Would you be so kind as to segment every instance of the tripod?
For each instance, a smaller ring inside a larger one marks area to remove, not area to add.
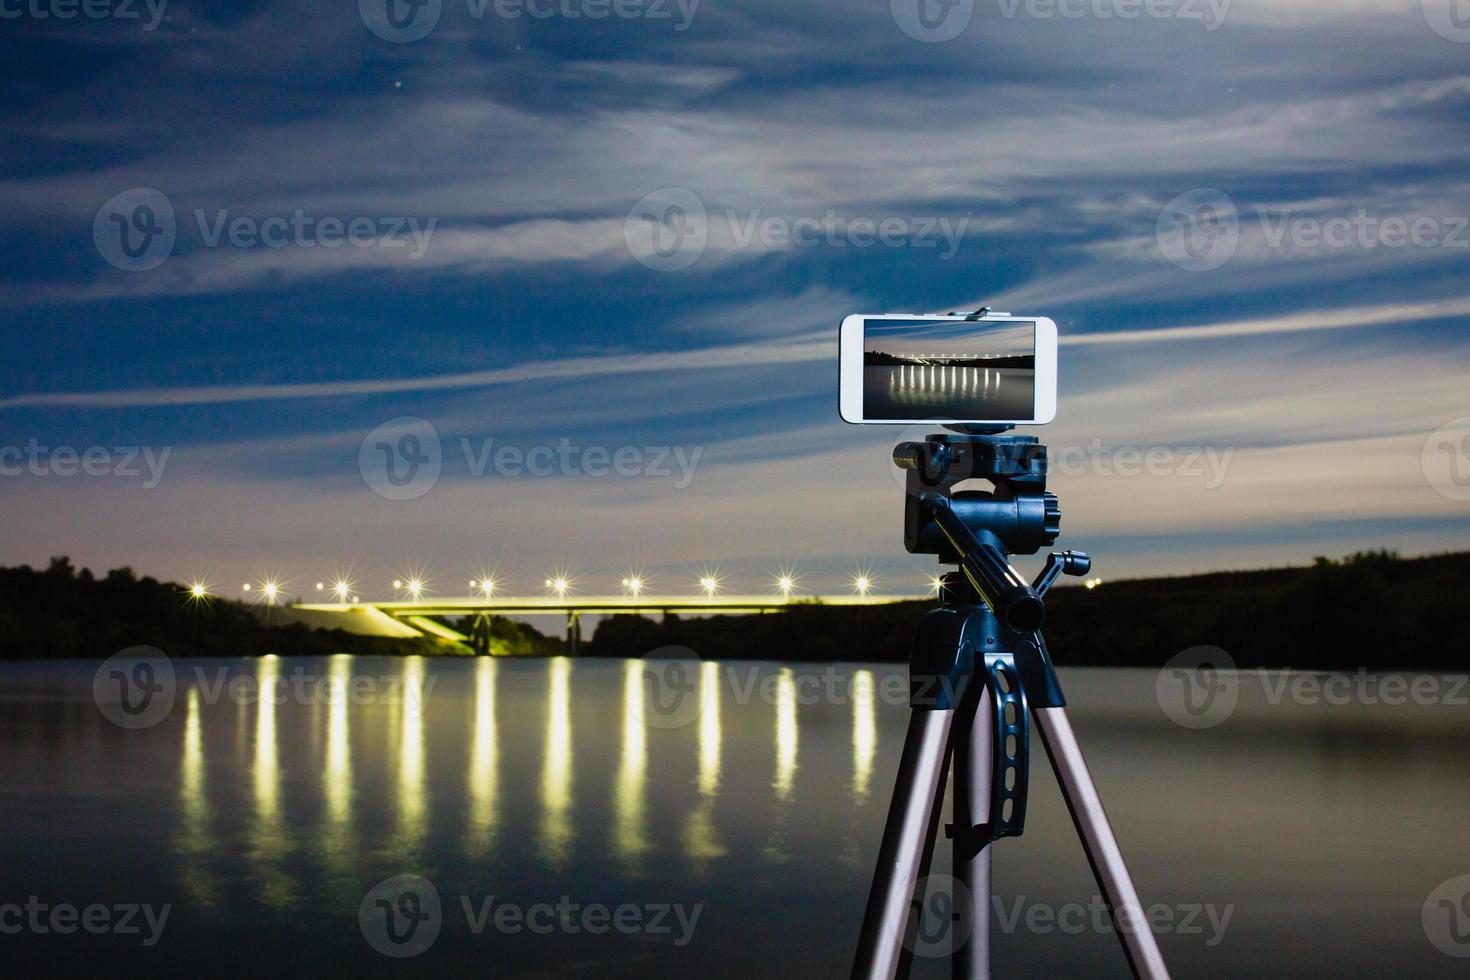
[[[972,930],[952,939],[952,967],[955,978],[989,978],[991,842],[1022,833],[1026,809],[1031,724],[1039,732],[1134,976],[1167,980],[1167,971],[1065,712],[1064,700],[1041,634],[1045,594],[1061,573],[1084,575],[1092,563],[1082,552],[1052,553],[1034,584],[1029,584],[1009,562],[1010,552],[1031,554],[1051,545],[1061,531],[1058,498],[1045,491],[1047,454],[1036,438],[971,428],[896,446],[892,458],[906,472],[905,545],[909,553],[937,555],[940,563],[959,566],[940,579],[940,607],[925,614],[917,630],[910,659],[910,719],[852,972],[853,978],[890,978],[907,974],[915,948],[922,896],[914,896],[916,883],[928,873],[949,769],[954,768],[953,875],[974,900]],[[995,491],[955,490],[956,484],[975,477],[991,481]]]

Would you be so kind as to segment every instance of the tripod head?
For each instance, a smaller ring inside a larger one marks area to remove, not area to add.
[[[932,434],[922,442],[903,442],[893,449],[893,462],[906,471],[905,549],[913,554],[936,554],[941,564],[957,564],[975,591],[1006,628],[1025,634],[1039,629],[1045,616],[1041,595],[1060,572],[1080,575],[1091,565],[1084,555],[1055,556],[1034,588],[1009,564],[1010,553],[1032,554],[1053,544],[1060,532],[1061,511],[1057,496],[1046,491],[1047,451],[1035,436],[1001,435],[1008,427],[997,429],[965,427],[954,432]],[[994,490],[956,490],[957,485],[972,479],[988,480]]]

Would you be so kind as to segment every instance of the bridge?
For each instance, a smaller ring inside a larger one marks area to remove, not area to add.
[[[488,621],[491,616],[526,617],[544,615],[566,617],[568,653],[578,653],[582,641],[581,616],[629,614],[656,616],[668,613],[691,615],[771,614],[795,606],[818,605],[829,607],[874,606],[929,599],[934,595],[875,595],[870,593],[822,595],[701,595],[665,596],[631,595],[501,597],[497,596],[435,597],[381,601],[294,603],[287,607],[294,617],[310,625],[381,636],[426,637],[465,646],[482,656],[492,654]],[[469,619],[471,624],[467,633],[446,623],[446,619]]]

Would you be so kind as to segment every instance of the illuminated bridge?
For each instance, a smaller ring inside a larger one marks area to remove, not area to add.
[[[401,637],[428,637],[468,647],[478,654],[491,654],[489,617],[565,616],[569,654],[579,651],[582,615],[642,614],[654,616],[670,613],[689,615],[757,614],[781,611],[796,605],[818,605],[834,607],[873,606],[933,598],[929,595],[874,595],[870,593],[825,595],[697,595],[667,596],[635,595],[504,597],[494,596],[426,597],[384,601],[297,603],[288,607],[294,617],[312,626],[335,627],[357,633]],[[446,619],[469,620],[468,633],[446,623]]]

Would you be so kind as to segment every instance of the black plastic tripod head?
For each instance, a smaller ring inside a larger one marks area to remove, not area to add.
[[[1059,535],[1061,514],[1057,497],[1046,491],[1047,449],[1033,436],[1001,435],[999,430],[971,430],[930,435],[922,442],[902,442],[892,451],[895,464],[906,470],[905,547],[912,554],[935,554],[941,563],[958,565],[978,594],[1006,628],[1025,633],[1039,629],[1045,616],[1041,595],[1008,563],[1010,553],[1031,554],[1050,546]],[[971,479],[987,480],[992,490],[956,490],[957,485]]]

